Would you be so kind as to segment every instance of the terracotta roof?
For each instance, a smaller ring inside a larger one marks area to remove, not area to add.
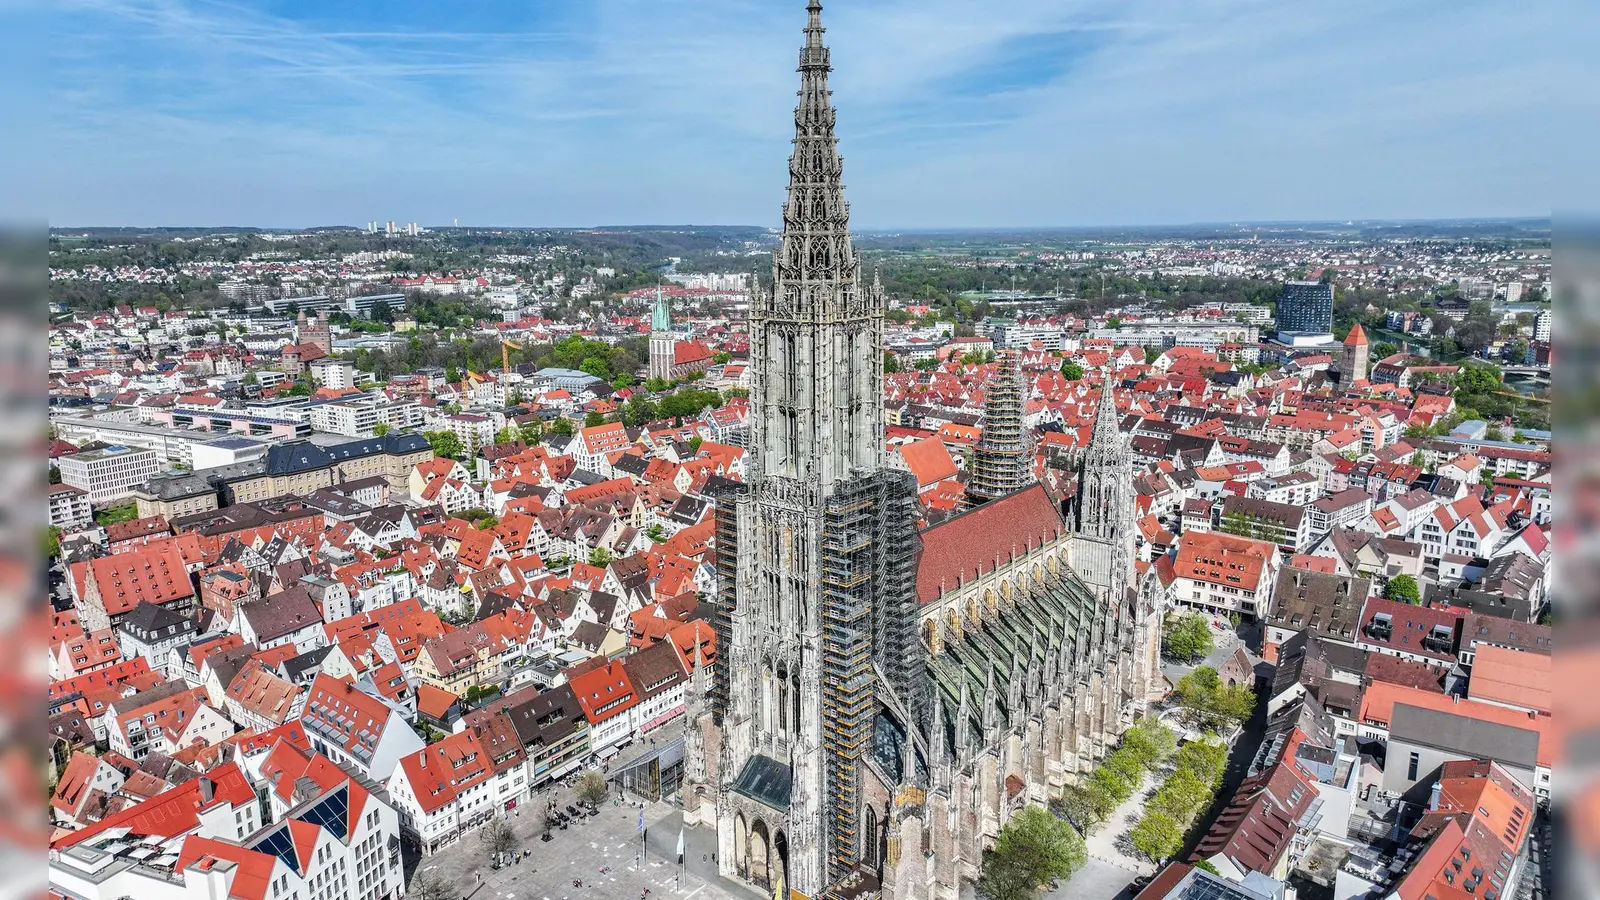
[[[52,849],[62,849],[76,845],[112,828],[126,828],[131,834],[174,837],[190,832],[199,826],[199,812],[226,803],[238,808],[257,802],[254,790],[236,763],[229,762],[203,775],[78,831],[61,836],[51,843]]]
[[[418,685],[417,690],[417,708],[419,713],[429,716],[437,720],[443,720],[450,708],[458,702],[458,698],[455,694],[431,684],[425,682]]]
[[[631,682],[621,661],[614,660],[572,677],[569,681],[574,694],[592,725],[625,711],[640,702],[641,698]]]
[[[992,570],[997,562],[1055,539],[1067,529],[1059,512],[1042,485],[1036,484],[1009,496],[981,505],[922,532],[923,551],[918,564],[916,583],[919,600],[924,604],[936,600],[943,592]]]
[[[1406,686],[1375,682],[1367,687],[1361,698],[1360,720],[1388,728],[1393,719],[1394,708],[1398,704],[1533,732],[1539,736],[1536,763],[1547,768],[1559,759],[1560,754],[1550,716],[1534,714],[1479,701],[1440,694]]]
[[[1180,540],[1174,566],[1177,577],[1234,587],[1252,592],[1256,590],[1270,558],[1276,555],[1276,547],[1271,543],[1214,532],[1192,532],[1184,534]]]
[[[909,471],[916,477],[919,487],[926,487],[939,481],[956,476],[959,471],[945,444],[937,438],[929,438],[902,445],[896,448],[904,460]]]
[[[456,800],[461,792],[476,786],[492,774],[489,758],[481,746],[476,733],[469,729],[451,735],[435,744],[401,759],[400,766],[424,814],[430,814]]]
[[[1551,655],[1516,650],[1485,644],[1476,649],[1468,689],[1471,698],[1549,713],[1552,709],[1553,684],[1552,659]]]
[[[190,577],[176,548],[169,543],[162,546],[131,551],[78,563],[73,566],[75,578],[82,576],[80,582],[86,585],[91,576],[108,615],[119,615],[129,612],[141,601],[161,605],[193,596],[194,592]]]
[[[278,857],[272,854],[246,848],[220,840],[191,835],[184,840],[175,869],[179,872],[194,870],[208,872],[224,863],[230,864],[232,875],[228,889],[228,896],[237,900],[265,900]]]

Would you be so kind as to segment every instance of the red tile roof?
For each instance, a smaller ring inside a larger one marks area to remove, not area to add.
[[[469,729],[449,736],[435,744],[401,759],[400,766],[423,812],[428,815],[456,800],[460,792],[475,786],[489,777],[492,772],[489,755],[482,748],[475,732]]]
[[[188,573],[176,548],[170,544],[122,553],[74,564],[75,576],[82,571],[84,585],[92,578],[108,615],[119,615],[130,611],[141,601],[161,605],[193,596],[194,590]]]
[[[638,703],[641,699],[630,681],[620,660],[614,660],[572,677],[569,683],[588,720],[593,725],[624,712]]]
[[[102,820],[86,828],[59,837],[51,843],[52,849],[62,849],[76,845],[112,828],[126,828],[132,834],[166,837],[176,837],[199,827],[199,812],[224,803],[239,807],[257,802],[254,790],[236,763],[229,762],[212,771]]]
[[[1059,512],[1042,485],[1036,484],[1014,494],[982,505],[922,532],[923,549],[916,577],[917,594],[922,603],[932,602],[944,592],[992,570],[998,560],[1004,560],[1059,537],[1067,529]]]

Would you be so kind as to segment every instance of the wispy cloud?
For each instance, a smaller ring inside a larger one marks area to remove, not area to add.
[[[513,224],[774,221],[781,196],[803,3],[768,0],[554,0],[452,4],[399,0],[381,4],[191,0],[71,0],[60,7],[49,93],[55,128],[39,204],[58,223],[245,223],[290,225],[387,219]],[[1277,218],[1535,213],[1549,204],[1548,180],[1531,145],[1558,102],[1547,85],[1584,74],[1548,52],[1549,14],[1497,0],[1314,3],[1307,0],[1005,0],[836,0],[826,11],[852,204],[861,225],[1068,224]]]

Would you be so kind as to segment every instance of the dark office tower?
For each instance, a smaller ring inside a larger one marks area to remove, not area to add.
[[[1278,307],[1277,329],[1280,334],[1301,335],[1331,335],[1333,320],[1333,303],[1334,293],[1332,284],[1310,281],[1291,281],[1285,283]]]

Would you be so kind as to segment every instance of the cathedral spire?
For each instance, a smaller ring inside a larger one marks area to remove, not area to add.
[[[859,283],[859,261],[851,242],[836,133],[836,114],[829,85],[831,54],[824,41],[820,2],[811,0],[797,70],[800,75],[787,191],[782,210],[782,235],[774,253],[771,285],[753,288],[750,307],[752,452],[749,481],[775,476],[810,485],[826,493],[834,483],[883,466],[882,357],[882,289]]]
[[[1008,350],[1002,352],[998,361],[998,370],[987,385],[984,402],[984,426],[973,457],[973,463],[963,504],[970,507],[1005,496],[1020,489],[1030,480],[1032,451],[1024,425],[1027,385],[1021,367],[1021,353]]]
[[[1101,397],[1091,435],[1091,446],[1108,447],[1114,443],[1120,446],[1122,440],[1119,426],[1120,418],[1117,412],[1114,394],[1115,378],[1108,364],[1105,376]]]

